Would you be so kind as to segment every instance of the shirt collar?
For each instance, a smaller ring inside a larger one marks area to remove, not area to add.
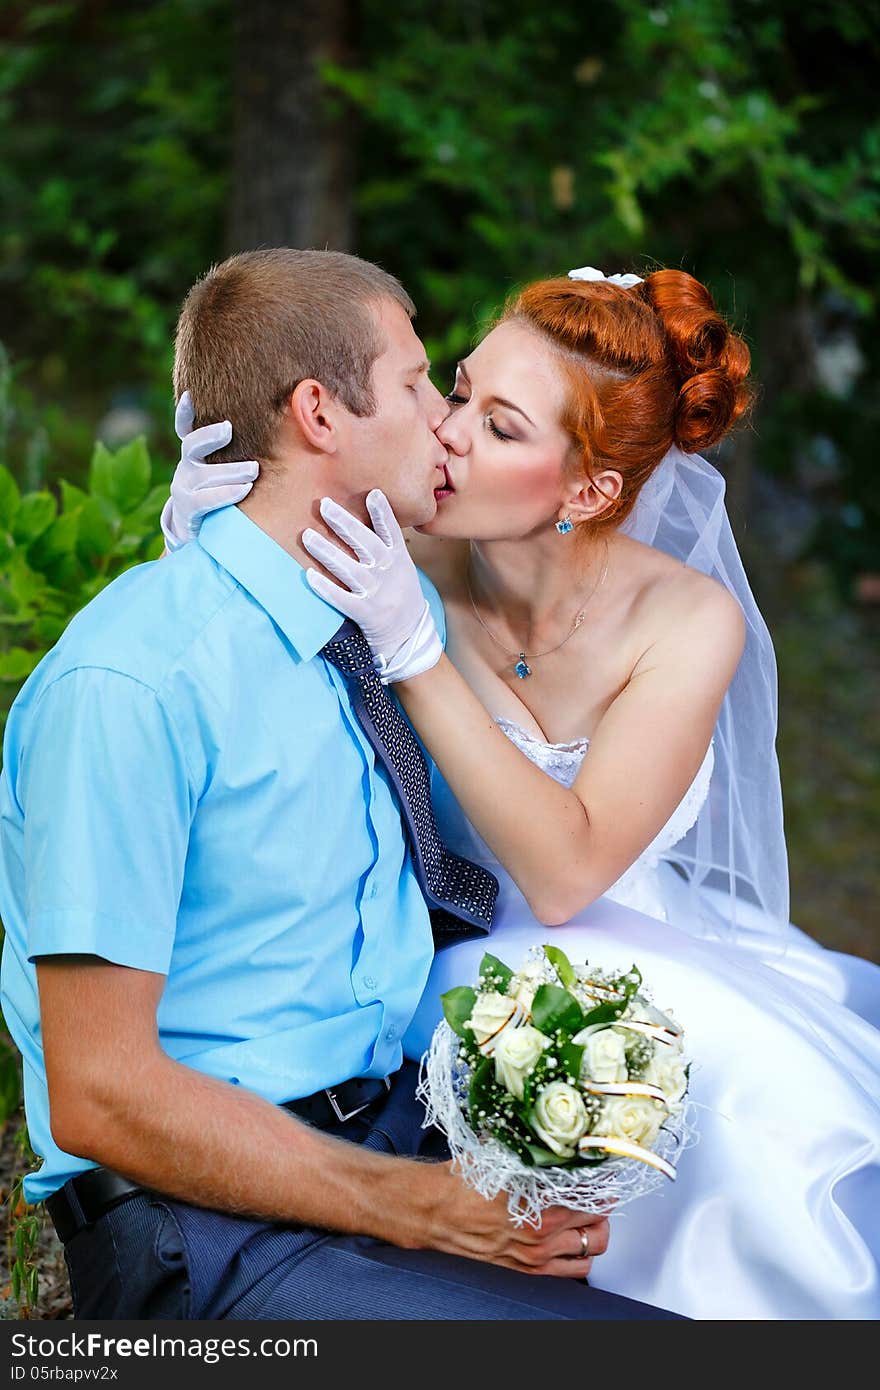
[[[303,660],[311,660],[333,636],[343,621],[343,615],[315,594],[307,582],[305,568],[234,504],[214,511],[204,518],[197,541],[256,601],[283,632]]]

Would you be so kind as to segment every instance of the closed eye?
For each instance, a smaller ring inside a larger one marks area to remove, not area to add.
[[[500,430],[493,421],[491,416],[487,416],[486,422],[493,435],[500,440],[506,442],[512,440],[513,437]],[[445,398],[448,403],[455,405],[466,404],[468,398],[463,397],[451,391]]]
[[[490,415],[487,420],[490,429],[494,436],[503,441],[510,441],[513,437],[501,431],[495,424]]]

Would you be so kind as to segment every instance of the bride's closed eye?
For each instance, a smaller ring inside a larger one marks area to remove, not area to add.
[[[495,424],[491,416],[487,416],[486,422],[492,434],[501,441],[510,441],[513,437],[501,431]],[[466,404],[468,399],[453,392],[447,394],[445,398],[447,402],[453,405]]]

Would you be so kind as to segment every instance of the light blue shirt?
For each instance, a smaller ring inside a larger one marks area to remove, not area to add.
[[[235,506],[208,516],[198,542],[122,574],[79,614],[22,688],[8,719],[0,784],[0,909],[7,933],[2,966],[2,999],[7,1025],[23,1056],[26,1113],[32,1146],[45,1161],[24,1185],[28,1201],[39,1201],[91,1162],[61,1152],[51,1139],[34,960],[59,953],[85,953],[168,977],[157,1016],[161,1045],[178,1062],[281,1103],[358,1075],[384,1076],[402,1064],[400,1039],[419,1001],[434,954],[428,914],[414,875],[396,800],[351,707],[344,679],[319,653],[343,619],[311,591],[299,564]],[[442,606],[425,578],[422,584],[443,633]]]

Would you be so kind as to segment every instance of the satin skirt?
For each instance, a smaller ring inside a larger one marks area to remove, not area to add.
[[[688,1053],[692,1058],[690,1094],[697,1107],[699,1143],[682,1154],[676,1178],[612,1216],[610,1249],[593,1263],[591,1285],[699,1319],[872,1319],[880,1316],[880,1031],[868,1020],[880,1017],[880,968],[822,948],[796,929],[786,956],[776,959],[756,920],[742,945],[717,944],[603,898],[563,927],[545,928],[536,922],[522,897],[509,883],[501,897],[491,937],[450,946],[437,954],[423,997],[403,1043],[407,1057],[420,1058],[442,1013],[439,996],[450,987],[475,982],[481,956],[487,947],[515,969],[530,945],[553,942],[572,958],[623,970],[635,961],[658,1007],[670,1010],[685,1027]]]

